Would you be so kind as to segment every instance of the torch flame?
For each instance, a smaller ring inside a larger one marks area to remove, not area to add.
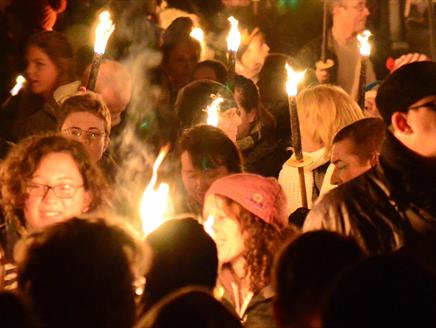
[[[214,222],[214,217],[211,215],[209,215],[207,219],[204,223],[203,226],[205,231],[209,236],[213,238],[214,234],[213,227],[212,229]]]
[[[204,33],[202,29],[200,28],[193,28],[190,34],[191,37],[197,40],[201,43],[204,41]]]
[[[10,94],[13,96],[16,96],[19,92],[23,86],[26,81],[26,80],[22,75],[18,75],[16,79],[16,83],[14,87],[10,90]]]
[[[220,104],[225,100],[221,97],[216,97],[212,102],[207,108],[206,110],[208,114],[207,120],[207,124],[216,127],[218,127],[219,120],[219,116]]]
[[[152,177],[143,194],[140,205],[140,215],[142,223],[142,229],[145,236],[153,231],[165,221],[165,214],[169,207],[169,185],[165,183],[161,183],[155,191],[155,187],[157,180],[157,172],[162,162],[169,150],[169,145],[162,148],[153,166],[153,170]]]
[[[95,40],[94,52],[98,54],[104,54],[107,43],[110,36],[114,30],[115,27],[111,19],[109,11],[102,11],[99,16],[99,22],[96,29]]]
[[[361,56],[363,56],[368,57],[371,53],[371,46],[369,42],[369,37],[372,35],[370,31],[368,30],[366,30],[356,36],[358,40],[360,45],[360,52]]]
[[[228,18],[228,20],[231,24],[231,26],[227,39],[228,50],[233,52],[237,52],[241,42],[241,36],[238,27],[239,22],[232,16]]]
[[[287,75],[286,88],[288,96],[296,96],[298,92],[298,84],[303,80],[306,70],[305,70],[301,72],[295,72],[291,66],[290,66],[286,63],[285,67],[287,71]]]

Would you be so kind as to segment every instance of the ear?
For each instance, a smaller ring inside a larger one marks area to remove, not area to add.
[[[411,127],[409,125],[407,119],[407,113],[399,112],[394,112],[391,118],[391,124],[393,128],[393,132],[396,133],[406,135],[410,134],[413,132]]]
[[[250,111],[252,112],[247,113],[247,116],[249,123],[253,123],[256,119],[257,115],[257,110],[258,109],[254,108]]]
[[[87,88],[84,86],[80,86],[78,90],[78,92],[83,93],[87,91]]]
[[[106,136],[105,137],[104,144],[104,148],[103,153],[106,151],[109,145],[110,141],[110,136],[108,135]]]
[[[93,197],[90,191],[85,191],[84,195],[84,199],[82,213],[87,213],[90,209],[91,203],[93,199]]]
[[[379,155],[381,154],[377,153],[374,153],[371,157],[369,161],[372,168],[373,167],[374,167],[379,164]]]

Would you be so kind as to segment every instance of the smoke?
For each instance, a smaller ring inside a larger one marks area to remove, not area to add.
[[[126,8],[122,8],[116,20],[116,29],[109,50],[129,71],[133,84],[132,95],[121,133],[115,138],[111,140],[111,149],[113,149],[121,167],[116,178],[117,190],[113,191],[116,196],[115,206],[117,214],[125,217],[127,221],[138,227],[139,223],[139,210],[140,198],[151,177],[152,167],[159,149],[162,145],[166,127],[159,119],[161,116],[160,112],[166,108],[161,108],[163,91],[155,82],[154,74],[162,59],[160,52],[155,50],[158,40],[158,34],[157,27],[148,20],[145,5],[133,2]],[[173,170],[170,163],[168,170]]]

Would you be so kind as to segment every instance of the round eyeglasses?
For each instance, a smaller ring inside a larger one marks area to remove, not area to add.
[[[71,198],[74,196],[78,189],[83,188],[83,185],[78,186],[74,186],[70,184],[61,184],[50,186],[45,184],[35,183],[29,183],[26,189],[28,194],[32,196],[36,196],[45,197],[50,189],[52,190],[56,197],[64,199]]]

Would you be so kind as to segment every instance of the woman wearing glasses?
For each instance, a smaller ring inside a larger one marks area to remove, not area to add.
[[[0,171],[1,197],[1,204],[6,216],[5,224],[2,234],[6,238],[2,240],[7,254],[11,254],[14,241],[29,230],[45,227],[97,209],[103,205],[106,186],[99,169],[92,162],[85,149],[79,142],[53,134],[27,138],[12,149],[3,163]]]

